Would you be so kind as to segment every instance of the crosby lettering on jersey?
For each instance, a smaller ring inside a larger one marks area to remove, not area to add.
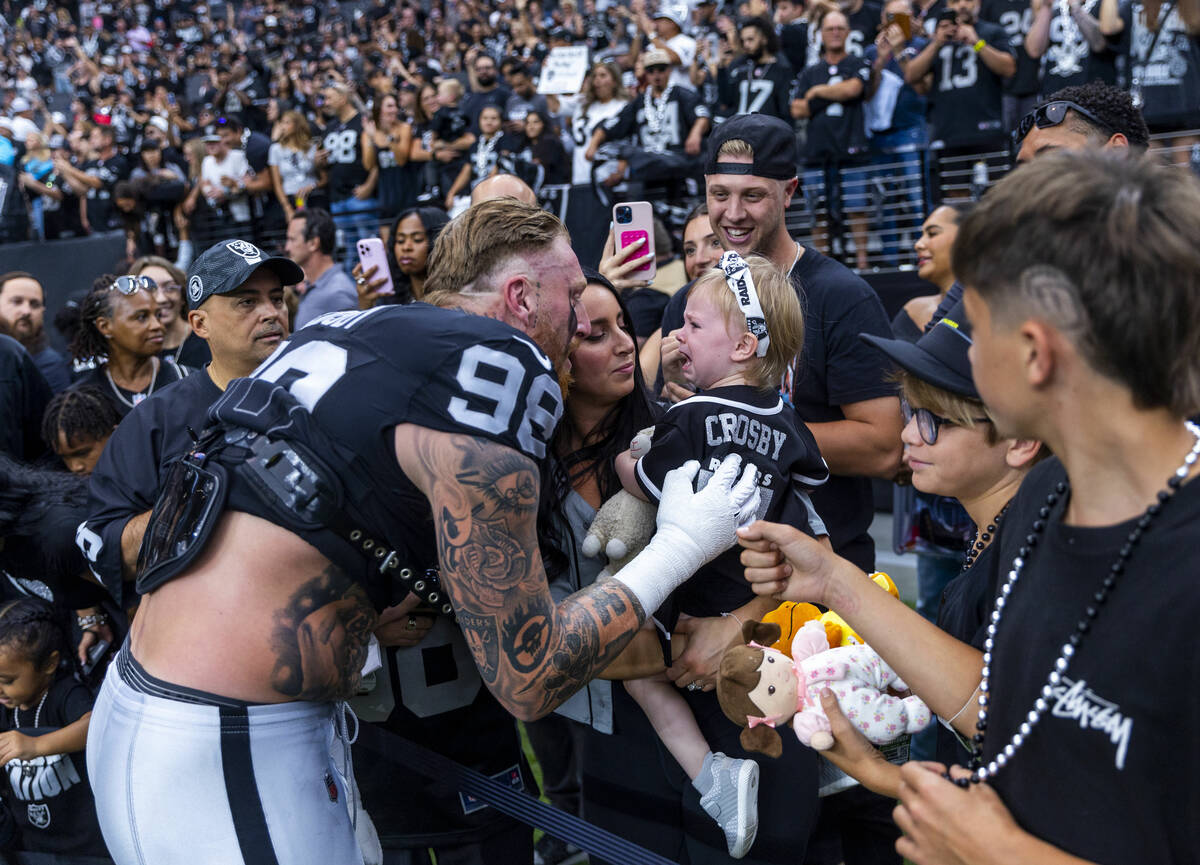
[[[707,444],[713,448],[726,443],[733,443],[768,457],[773,460],[778,460],[782,449],[787,440],[787,433],[744,414],[730,411],[707,415],[704,422]]]

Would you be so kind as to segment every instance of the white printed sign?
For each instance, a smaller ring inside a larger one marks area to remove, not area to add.
[[[560,46],[551,49],[543,64],[537,92],[541,94],[574,94],[580,91],[588,68],[588,46]]]

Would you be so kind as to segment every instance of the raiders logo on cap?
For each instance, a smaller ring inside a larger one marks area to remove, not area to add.
[[[199,275],[194,275],[188,280],[187,290],[190,301],[194,304],[199,302],[203,294],[203,281]]]
[[[241,240],[236,240],[224,244],[228,250],[244,259],[249,264],[257,264],[263,260],[263,256],[261,250],[253,244],[247,241]]]

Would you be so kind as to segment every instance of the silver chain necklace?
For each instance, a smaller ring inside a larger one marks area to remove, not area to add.
[[[668,84],[661,97],[655,100],[652,96],[652,88],[647,88],[644,94],[644,108],[647,131],[656,138],[661,135],[665,127],[669,101],[673,88],[673,84]]]
[[[1075,630],[1063,645],[1034,704],[1009,741],[986,766],[982,765],[982,748],[988,723],[990,700],[990,668],[996,635],[1006,603],[1051,515],[1052,508],[1069,489],[1067,482],[1060,482],[1047,499],[1032,527],[1032,531],[1014,559],[1006,581],[998,594],[987,630],[979,690],[979,712],[968,765],[970,776],[952,779],[956,785],[963,787],[994,777],[1014,756],[1048,709],[1056,688],[1069,668],[1071,661],[1127,564],[1144,533],[1181,486],[1200,456],[1200,427],[1188,421],[1184,424],[1195,441],[1181,464],[1168,479],[1167,484],[1136,524],[1094,596],[1094,603],[1087,606]],[[943,777],[950,778],[948,771]]]
[[[474,158],[477,179],[482,179],[486,174],[490,166],[491,157],[501,137],[502,133],[498,131],[489,138],[481,137]]]

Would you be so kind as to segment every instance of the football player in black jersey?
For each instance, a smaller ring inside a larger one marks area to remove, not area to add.
[[[88,760],[107,842],[116,862],[170,861],[184,837],[196,861],[305,863],[352,862],[360,855],[345,805],[347,786],[329,754],[336,706],[357,688],[378,610],[415,585],[404,575],[436,568],[483,681],[506,709],[526,720],[547,713],[613,659],[672,588],[732,543],[734,526],[758,506],[753,470],[733,484],[740,462],[728,459],[700,493],[691,492],[697,463],[667,478],[656,538],[620,575],[587,587],[555,607],[548,589],[536,533],[541,461],[562,410],[562,392],[553,372],[564,364],[570,342],[588,334],[583,275],[559,220],[537,208],[499,199],[472,207],[443,231],[431,259],[425,303],[327,314],[300,331],[248,378],[232,382],[210,414],[219,425],[171,475],[150,522],[137,584],[144,597],[133,627],[96,703]]]

